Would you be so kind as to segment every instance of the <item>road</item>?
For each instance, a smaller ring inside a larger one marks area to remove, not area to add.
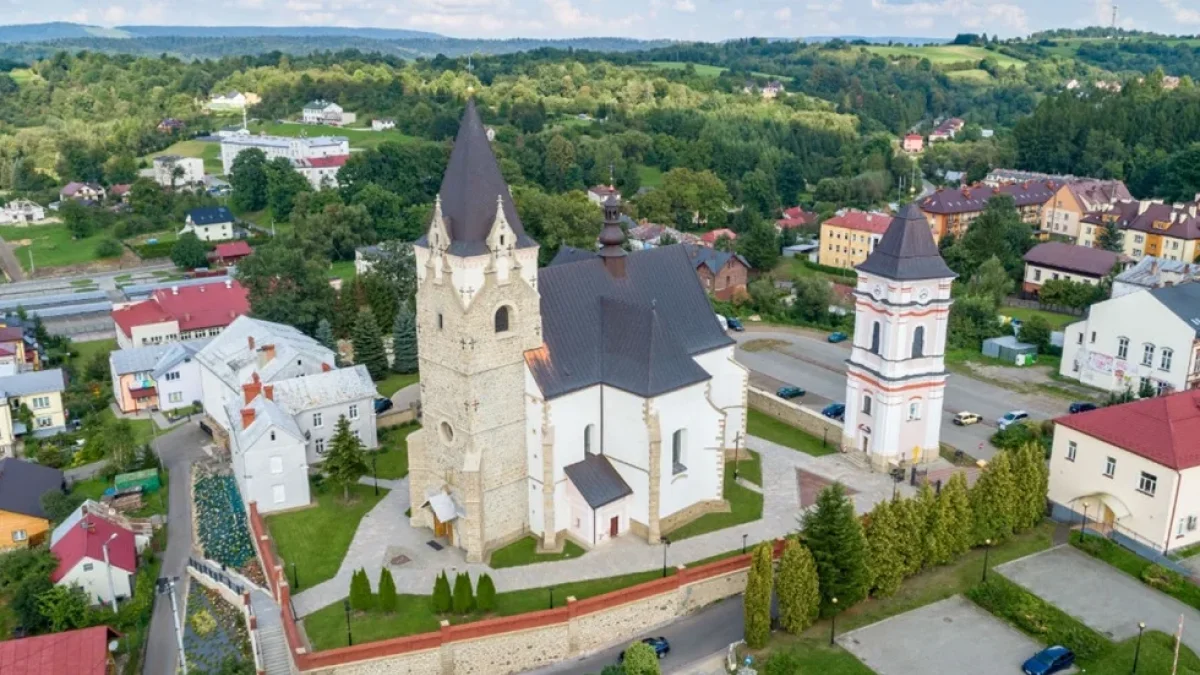
[[[72,293],[77,289],[70,284],[74,281],[92,280],[100,291],[117,291],[116,277],[150,273],[156,271],[165,270],[172,271],[176,269],[173,263],[164,263],[150,264],[111,270],[103,272],[58,276],[0,284],[0,296],[16,298],[17,297]]]
[[[666,626],[648,631],[645,636],[662,636],[667,638],[671,646],[671,652],[660,662],[663,673],[678,673],[691,665],[727,648],[730,644],[743,638],[743,619],[742,596],[738,595],[714,604],[703,610],[687,616]],[[619,653],[629,645],[626,641],[592,655],[563,662],[535,671],[530,671],[535,675],[592,675],[600,673],[605,666],[616,663]]]
[[[826,340],[797,332],[788,332],[763,328],[733,334],[739,345],[736,354],[737,360],[752,370],[806,389],[809,393],[794,402],[820,410],[829,401],[842,402],[844,398],[846,363],[850,350],[850,343],[830,344]],[[1065,406],[1055,408],[1036,397],[1028,396],[963,375],[951,374],[947,383],[943,415],[942,441],[980,459],[990,459],[996,451],[987,440],[996,431],[995,421],[1007,411],[1024,409],[1035,420],[1048,419],[1065,413]],[[967,427],[958,427],[951,423],[953,415],[964,410],[983,415],[983,423]],[[740,345],[752,340],[768,340],[784,342],[776,348],[762,351],[745,351]]]

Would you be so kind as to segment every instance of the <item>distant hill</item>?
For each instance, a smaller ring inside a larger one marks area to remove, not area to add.
[[[807,36],[799,39],[809,43],[819,43],[828,42],[836,39],[848,42],[866,42],[872,44],[881,44],[886,45],[890,43],[904,45],[946,44],[950,42],[952,38],[897,36],[872,36],[838,35],[836,36]]]
[[[0,43],[38,42],[52,40],[98,37],[118,38],[130,36],[120,30],[66,22],[53,22],[36,24],[0,25]]]
[[[264,26],[120,26],[116,29],[135,37],[164,37],[233,38],[265,36],[314,37],[359,37],[383,40],[410,39],[436,39],[444,37],[439,34],[422,31],[365,27],[337,27],[303,26],[284,27]]]

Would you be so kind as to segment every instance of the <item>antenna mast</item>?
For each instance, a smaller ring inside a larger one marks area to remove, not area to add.
[[[1118,13],[1118,5],[1114,3],[1112,6],[1112,28],[1115,36],[1116,30],[1117,19]]]

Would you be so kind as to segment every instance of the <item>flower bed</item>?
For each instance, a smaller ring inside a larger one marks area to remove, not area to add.
[[[253,659],[246,626],[242,613],[223,599],[215,592],[193,583],[187,599],[184,639],[184,648],[190,672],[228,675],[254,672]]]
[[[209,475],[197,477],[194,486],[194,495],[199,539],[206,557],[234,568],[241,569],[251,560],[255,559],[255,551],[249,533],[246,514],[235,482],[232,476]]]

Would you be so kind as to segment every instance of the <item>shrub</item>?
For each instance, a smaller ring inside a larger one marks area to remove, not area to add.
[[[1072,649],[1080,660],[1091,660],[1110,648],[1111,643],[1099,634],[1083,625],[1073,618],[1012,582],[994,574],[984,583],[977,585],[967,592],[967,596],[977,604],[1043,643],[1064,645]]]
[[[218,626],[216,621],[208,610],[200,610],[191,617],[191,623],[194,630],[199,636],[205,636]]]
[[[432,608],[435,614],[444,614],[450,611],[452,603],[451,591],[446,573],[444,571],[436,578],[432,596]]]
[[[773,585],[773,551],[771,542],[763,542],[754,548],[744,596],[744,633],[746,644],[752,648],[759,649],[766,645],[770,632],[770,608]]]
[[[111,238],[105,238],[98,243],[95,250],[96,257],[105,258],[117,257],[121,255],[124,249],[120,242]]]
[[[385,566],[381,570],[378,588],[378,603],[379,609],[385,612],[390,613],[394,612],[397,607],[398,601],[395,584],[390,570]]]
[[[475,600],[477,609],[483,612],[489,612],[494,610],[496,606],[496,592],[494,583],[487,573],[480,575],[477,583],[476,596]]]
[[[468,614],[474,607],[474,601],[471,583],[469,575],[465,573],[461,573],[457,575],[454,588],[452,607],[455,614]]]
[[[640,642],[633,642],[626,650],[624,654],[623,668],[626,675],[660,675],[661,671],[654,648],[647,644]]]
[[[349,597],[351,608],[358,611],[366,611],[372,608],[374,601],[370,588],[369,581],[364,568],[354,572],[352,578],[350,588]]]

